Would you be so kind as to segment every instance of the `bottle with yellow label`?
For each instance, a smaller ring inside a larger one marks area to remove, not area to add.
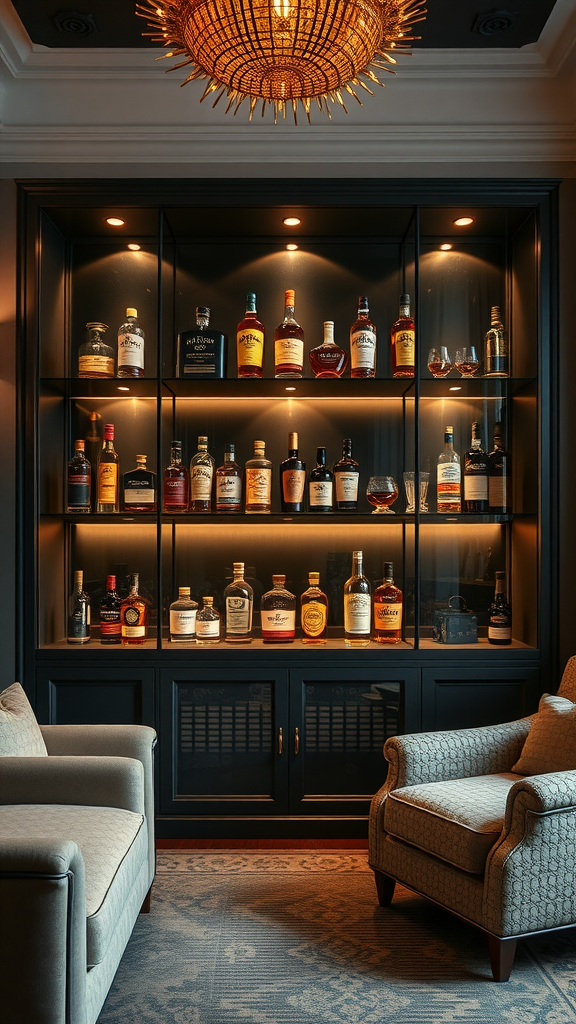
[[[395,644],[401,641],[403,601],[402,591],[394,585],[393,574],[393,563],[385,561],[383,583],[374,591],[373,600],[373,638],[376,642],[384,644]]]
[[[415,322],[410,312],[410,296],[404,293],[400,295],[399,316],[391,329],[391,344],[392,374],[394,378],[413,378],[415,374]]]
[[[237,372],[238,378],[262,378],[263,374],[264,342],[264,327],[257,317],[256,312],[256,294],[248,293],[246,300],[246,309],[245,316],[237,327]]]
[[[301,596],[301,615],[302,643],[312,645],[326,644],[327,635],[328,599],[319,586],[320,576],[319,572],[308,572],[309,587]]]
[[[97,480],[96,508],[98,513],[118,513],[120,509],[119,474],[119,457],[114,448],[114,424],[106,424],[104,428],[104,443],[98,459]]]

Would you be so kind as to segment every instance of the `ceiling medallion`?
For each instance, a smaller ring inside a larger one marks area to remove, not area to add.
[[[244,100],[249,99],[250,121],[258,104],[262,101],[262,116],[269,104],[273,107],[275,123],[291,106],[296,123],[298,103],[302,104],[309,122],[311,104],[315,101],[321,111],[331,116],[329,103],[338,103],[346,112],[343,91],[362,104],[353,87],[359,87],[374,95],[370,85],[384,85],[377,76],[380,71],[393,72],[396,52],[409,54],[409,44],[419,37],[410,34],[414,25],[425,18],[424,0],[254,0],[146,0],[146,4],[137,4],[138,12],[155,31],[143,34],[171,49],[161,57],[182,57],[186,58],[168,70],[191,66],[191,72],[182,84],[198,79],[208,79],[202,100],[215,93],[214,107],[225,94],[235,114]]]

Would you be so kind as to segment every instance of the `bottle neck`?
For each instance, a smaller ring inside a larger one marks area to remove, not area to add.
[[[295,306],[285,306],[284,322],[289,322],[294,320],[294,314]]]
[[[334,339],[334,322],[324,322],[324,331],[323,342],[324,346],[333,345],[335,344]]]
[[[225,451],[224,456],[224,461],[226,464],[234,461],[235,455],[235,448],[231,448]]]
[[[446,433],[444,437],[444,446],[445,450],[453,450],[453,435]]]
[[[171,454],[171,459],[173,464],[181,464],[182,456],[181,449],[174,449],[173,447]]]
[[[363,573],[363,552],[354,552],[352,562],[352,576],[361,576]]]
[[[320,467],[324,467],[326,463],[326,448],[318,448],[317,453],[317,465]]]
[[[139,582],[139,575],[132,575],[130,583],[130,596],[138,596]]]

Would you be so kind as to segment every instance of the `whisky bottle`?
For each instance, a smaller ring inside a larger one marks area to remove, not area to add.
[[[510,514],[512,510],[512,492],[511,459],[510,454],[505,450],[503,440],[502,423],[496,423],[494,429],[494,447],[488,456],[488,491],[489,513],[494,514]]]
[[[373,639],[377,642],[383,644],[395,644],[401,641],[403,601],[402,591],[394,585],[393,574],[393,562],[384,562],[384,568],[383,583],[374,591],[373,600]]]
[[[273,589],[263,594],[260,603],[262,640],[266,643],[293,642],[295,637],[296,597],[285,588],[286,575],[272,575]]]
[[[114,350],[104,339],[104,335],[109,326],[101,323],[91,322],[86,324],[87,334],[86,341],[80,346],[78,356],[78,378],[113,378],[115,369]]]
[[[334,464],[333,471],[335,481],[336,497],[336,510],[341,511],[356,511],[358,504],[359,464],[352,456],[352,439],[343,439],[343,456]]]
[[[114,424],[105,424],[104,431],[104,443],[99,455],[97,475],[97,513],[115,513],[120,511],[119,492],[119,457],[114,448]]]
[[[215,477],[216,509],[217,513],[237,513],[242,511],[242,469],[235,461],[235,447],[232,443],[225,447],[223,464],[217,468]]]
[[[317,451],[317,463],[315,468],[311,470],[309,477],[309,511],[313,513],[332,513],[334,502],[334,475],[326,464],[326,450],[325,446],[318,446]]]
[[[193,642],[196,638],[196,622],[198,606],[196,601],[190,599],[190,586],[180,586],[178,592],[178,598],[170,604],[169,613],[169,623],[170,641],[177,643]]]
[[[309,588],[302,593],[300,601],[301,615],[302,643],[312,645],[318,645],[326,643],[327,635],[328,605],[328,599],[319,586],[320,576],[319,572],[308,572]]]
[[[491,325],[485,336],[484,351],[484,375],[490,377],[509,377],[509,355],[507,335],[502,323],[501,311],[499,306],[492,306],[491,311]]]
[[[187,467],[182,462],[182,441],[173,441],[171,445],[171,460],[163,475],[163,512],[171,514],[189,512],[189,475]]]
[[[368,300],[366,296],[359,296],[357,318],[350,328],[350,343],[351,377],[356,378],[365,378],[376,377],[376,354],[377,338],[376,327],[369,317],[369,311]]]
[[[463,511],[467,513],[485,513],[489,511],[488,492],[488,457],[482,446],[478,422],[473,422],[470,448],[465,453],[463,471],[463,488],[464,492]]]
[[[203,596],[203,606],[198,612],[196,618],[196,640],[197,644],[214,644],[219,642],[220,638],[220,632],[221,618],[219,612],[213,606],[213,596]]]
[[[316,378],[339,378],[345,373],[349,360],[348,354],[334,342],[334,322],[328,321],[323,324],[324,334],[322,344],[312,349],[309,354],[309,361]]]
[[[74,572],[74,585],[68,601],[67,628],[67,643],[72,644],[83,644],[90,641],[90,600],[83,588],[83,570]]]
[[[245,512],[250,514],[265,513],[271,513],[272,464],[265,456],[265,441],[254,441],[254,457],[246,462],[245,471],[246,488],[245,501]]]
[[[136,308],[128,307],[126,311],[126,319],[118,330],[118,346],[117,377],[122,378],[136,378],[144,376],[144,331],[139,325]]]
[[[211,512],[212,504],[212,489],[214,474],[215,460],[208,451],[208,438],[204,436],[198,436],[198,451],[192,458],[190,464],[190,511],[207,513]]]
[[[274,335],[275,378],[299,378],[303,376],[304,331],[294,318],[295,290],[286,290],[285,295],[285,313],[283,322],[276,329]]]
[[[415,374],[415,323],[410,311],[410,296],[404,292],[400,297],[399,312],[398,318],[391,328],[391,348],[392,374],[394,378],[413,378]]]
[[[244,317],[237,326],[237,372],[238,378],[262,378],[263,374],[264,342],[265,336],[264,327],[257,317],[256,312],[256,294],[248,293],[246,300],[246,311]]]
[[[461,473],[460,456],[455,451],[453,445],[453,426],[447,426],[444,435],[444,450],[438,455],[437,466],[437,513],[461,512]]]
[[[135,573],[130,575],[130,589],[128,595],[122,600],[120,608],[121,634],[121,641],[123,646],[140,646],[144,644],[146,639],[146,629],[148,617],[148,601],[139,594],[139,574]]]
[[[121,645],[121,627],[120,614],[121,600],[116,590],[116,575],[106,575],[106,590],[100,602],[99,612],[100,624],[100,644],[105,645]]]
[[[344,586],[344,638],[346,646],[350,647],[361,646],[367,646],[371,638],[371,589],[369,581],[363,574],[363,551],[355,550],[352,554],[352,575],[346,582]]]
[[[207,307],[195,307],[196,324],[194,328],[178,335],[176,376],[180,378],[199,379],[211,378],[223,380],[226,376],[228,339],[224,333],[209,326],[211,310]]]
[[[157,475],[147,468],[147,455],[136,455],[136,468],[123,475],[123,512],[154,512],[157,508]]]
[[[91,505],[92,511],[97,511],[97,502],[96,498],[98,471],[98,461],[103,442],[97,424],[101,420],[98,412],[92,411],[89,416],[89,428],[85,436],[85,452],[86,456],[90,462],[91,470]]]
[[[512,641],[512,610],[506,594],[506,575],[504,571],[495,571],[495,591],[494,600],[489,609],[488,632],[488,642],[495,645],[509,645]]]
[[[234,562],[233,567],[233,581],[224,589],[225,619],[225,641],[232,643],[248,643],[252,641],[253,588],[244,579],[244,562]]]
[[[85,454],[85,442],[81,439],[75,441],[75,454],[68,464],[67,485],[67,493],[66,512],[71,513],[91,513],[91,465]]]
[[[288,458],[280,464],[280,484],[282,511],[286,513],[295,513],[302,512],[304,508],[304,498],[306,479],[306,465],[298,456],[298,432],[289,432]]]

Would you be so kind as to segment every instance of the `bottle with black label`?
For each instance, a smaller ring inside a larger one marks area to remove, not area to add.
[[[494,600],[489,609],[488,632],[488,642],[494,645],[509,645],[512,641],[512,609],[506,593],[506,573],[502,571],[495,571],[495,578],[496,582]]]
[[[280,483],[282,511],[286,513],[291,512],[295,513],[302,512],[304,508],[304,498],[306,478],[306,464],[298,457],[298,432],[290,432],[288,458],[280,464]]]
[[[211,310],[207,307],[196,307],[196,325],[193,329],[182,332],[178,335],[176,376],[180,378],[195,379],[213,378],[224,379],[226,375],[228,339],[224,333],[209,326]]]

